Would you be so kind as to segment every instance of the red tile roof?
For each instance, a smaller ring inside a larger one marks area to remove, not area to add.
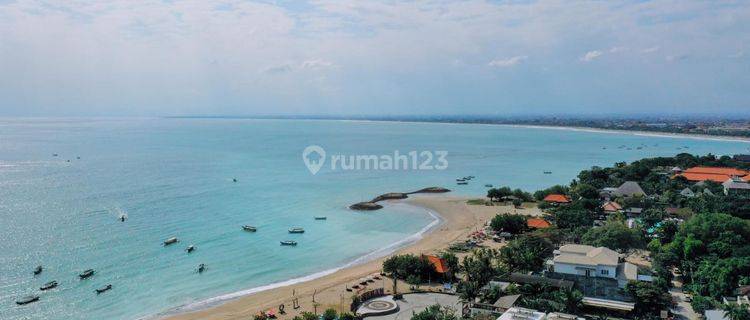
[[[683,172],[688,173],[711,174],[734,176],[744,176],[750,174],[750,172],[743,170],[735,168],[723,167],[709,167],[700,166],[694,167],[688,169]]]
[[[685,177],[689,181],[697,182],[704,181],[712,181],[720,183],[725,182],[732,177],[728,175],[718,174],[694,173],[686,173],[688,172],[677,175]]]
[[[445,260],[436,256],[430,255],[426,255],[427,260],[435,267],[436,272],[441,273],[446,273],[448,270]]]
[[[571,202],[570,198],[564,195],[560,194],[549,194],[542,200],[546,202],[563,203],[567,203]]]
[[[532,218],[527,220],[527,225],[529,228],[542,229],[551,227],[551,224],[547,221],[543,219],[539,218]]]
[[[622,208],[618,203],[610,201],[602,205],[603,210],[606,212],[614,212],[622,209]]]

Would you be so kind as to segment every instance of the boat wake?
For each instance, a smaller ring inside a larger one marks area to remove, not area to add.
[[[140,319],[156,319],[165,317],[171,315],[196,311],[206,309],[245,296],[273,289],[292,285],[317,279],[334,273],[340,270],[365,263],[388,255],[419,240],[427,233],[442,223],[443,221],[440,217],[431,211],[417,206],[403,203],[399,203],[392,206],[403,206],[423,210],[433,218],[431,222],[417,232],[405,238],[384,247],[352,260],[340,266],[300,277],[234,292],[214,297],[177,307],[156,315],[147,317]]]

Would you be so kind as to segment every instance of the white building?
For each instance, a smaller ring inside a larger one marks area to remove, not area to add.
[[[553,271],[557,273],[574,275],[585,277],[592,277],[607,278],[617,280],[618,286],[623,287],[630,281],[652,281],[652,276],[638,275],[638,267],[632,263],[626,262],[620,262],[620,255],[616,252],[605,247],[596,247],[585,245],[572,245],[565,245],[556,250],[553,260]]]

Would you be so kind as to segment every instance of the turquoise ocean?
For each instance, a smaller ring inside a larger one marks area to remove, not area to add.
[[[747,152],[750,144],[741,141],[486,125],[349,121],[139,118],[135,119],[0,119],[0,319],[139,319],[206,307],[251,292],[332,272],[340,267],[382,255],[414,239],[437,222],[434,214],[405,204],[387,204],[382,211],[352,212],[346,206],[391,191],[408,191],[430,186],[446,186],[459,195],[484,195],[485,184],[504,185],[532,191],[555,184],[568,183],[582,169],[653,156],[668,156],[683,152],[724,155]],[[415,151],[448,151],[446,170],[355,171],[333,170],[327,166],[313,176],[304,165],[301,152],[309,145],[320,145],[329,154],[366,154],[385,155]],[[40,302],[18,307],[14,301],[28,294],[40,294]],[[59,288],[41,293],[38,288],[51,279],[60,282]],[[91,279],[79,280],[76,274],[91,267],[98,272]],[[455,186],[456,178],[470,175],[477,176],[468,186]],[[98,296],[94,289],[111,282],[114,289]],[[305,227],[306,233],[292,236],[286,230],[293,226]],[[166,248],[161,242],[174,235],[181,241]],[[297,240],[298,247],[280,247],[279,240]],[[244,223],[259,227],[255,234],[241,231]],[[208,271],[198,275],[195,270],[198,264],[205,263]],[[46,268],[40,276],[31,275],[37,264]],[[183,249],[192,243],[198,249],[188,256]],[[315,221],[313,216],[328,216],[327,221]],[[129,218],[124,223],[117,220],[123,213]]]

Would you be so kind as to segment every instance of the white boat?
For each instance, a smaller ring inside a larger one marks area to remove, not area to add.
[[[303,233],[305,232],[303,228],[299,227],[294,227],[292,228],[291,228],[287,231],[290,233],[298,234]]]
[[[164,241],[164,246],[167,246],[178,242],[178,239],[176,237],[172,237]]]
[[[296,246],[297,244],[297,242],[292,240],[287,240],[283,241],[280,241],[280,244],[283,246]]]

